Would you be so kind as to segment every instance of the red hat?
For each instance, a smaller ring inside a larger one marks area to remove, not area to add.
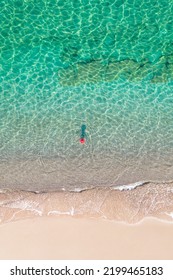
[[[80,143],[83,144],[85,143],[85,138],[80,138]]]

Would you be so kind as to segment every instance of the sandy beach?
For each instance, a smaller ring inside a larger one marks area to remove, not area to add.
[[[102,189],[97,188],[79,192],[61,192],[37,193],[21,191],[7,190],[1,191],[0,196],[0,217],[1,221],[0,230],[0,259],[173,259],[173,247],[172,243],[173,229],[173,183],[161,184],[148,183],[142,186],[129,190],[120,191],[108,188]]]
[[[46,218],[42,217],[19,221],[6,224],[0,226],[0,259],[87,259],[155,259],[173,259],[173,247],[172,243],[173,229],[173,224],[166,222],[162,222],[155,219],[146,219],[139,224],[133,225],[99,219],[66,217]]]
[[[38,217],[47,217],[68,216],[92,218],[100,218],[120,222],[125,222],[132,224],[140,222],[142,219],[151,217],[172,222],[173,220],[173,183],[158,184],[152,183],[148,183],[138,187],[131,189],[130,185],[123,188],[125,190],[116,190],[109,188],[95,188],[79,192],[71,192],[63,191],[38,193],[32,192],[7,189],[8,190],[1,190],[0,195],[0,222],[3,223],[15,221],[22,219]]]

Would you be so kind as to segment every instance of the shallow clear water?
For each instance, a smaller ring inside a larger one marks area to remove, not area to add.
[[[0,167],[0,182],[1,188],[8,187],[33,190],[62,189],[78,190],[97,186],[107,187],[138,182],[155,181],[169,181],[173,179],[173,31],[173,1],[130,1],[103,0],[85,1],[26,0],[22,1],[2,1],[0,15],[1,20],[0,31]],[[80,144],[81,128],[82,124],[86,124],[85,139],[85,144]]]

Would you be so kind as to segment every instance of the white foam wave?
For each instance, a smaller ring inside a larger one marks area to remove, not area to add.
[[[167,213],[166,211],[165,215],[166,214],[172,218],[173,218],[173,212]]]
[[[130,190],[134,189],[139,186],[141,186],[147,182],[139,181],[141,182],[136,182],[131,184],[118,186],[112,188],[114,189],[122,191],[126,190]]]
[[[73,217],[74,213],[74,208],[73,207],[69,210],[71,211],[62,212],[64,211],[53,210],[48,212],[48,216],[51,215],[63,215],[61,214],[68,215],[72,215]]]
[[[34,212],[41,216],[42,216],[42,212],[44,211],[37,209],[39,207],[38,203],[37,203],[33,201],[24,200],[22,201],[18,201],[9,203],[6,205],[3,206],[5,207],[9,207],[15,209],[25,210]]]

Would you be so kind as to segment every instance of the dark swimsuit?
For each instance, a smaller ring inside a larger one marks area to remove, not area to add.
[[[80,143],[84,144],[86,140],[85,138],[86,136],[86,126],[84,123],[81,127],[80,141]]]

